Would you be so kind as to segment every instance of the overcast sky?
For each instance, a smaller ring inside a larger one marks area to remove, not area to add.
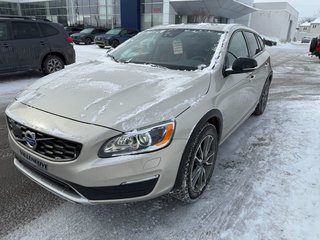
[[[318,13],[320,14],[320,0],[254,0],[254,2],[271,2],[286,1],[290,3],[299,13],[299,17],[311,17]]]

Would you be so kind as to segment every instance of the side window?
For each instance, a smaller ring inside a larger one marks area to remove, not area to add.
[[[9,38],[9,34],[7,24],[6,22],[0,22],[0,41],[8,40]]]
[[[240,57],[249,57],[247,46],[246,42],[242,33],[243,32],[236,32],[233,36],[230,42],[227,55],[227,60],[226,64],[227,68],[230,68],[235,60]]]
[[[129,32],[126,30],[122,30],[120,34],[121,35],[125,35]]]
[[[50,25],[49,24],[39,23],[40,28],[42,32],[43,36],[47,37],[59,34],[59,31]]]
[[[95,29],[93,32],[93,34],[99,33],[103,33],[106,32],[102,29]]]
[[[265,48],[264,42],[263,41],[261,37],[256,35],[257,38],[260,45],[261,50],[262,52]]]
[[[14,39],[25,39],[40,38],[40,33],[38,27],[36,23],[26,22],[12,22],[12,27],[13,35]]]
[[[129,29],[128,32],[128,34],[132,35],[137,33],[137,31],[132,29]]]
[[[256,35],[250,32],[244,32],[244,33],[246,37],[249,50],[250,56],[251,57],[252,57],[259,53],[261,50],[258,44],[257,40],[255,36]]]

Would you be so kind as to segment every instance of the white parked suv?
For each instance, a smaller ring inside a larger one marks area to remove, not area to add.
[[[74,202],[88,204],[135,201],[150,199],[170,192],[176,197],[187,202],[197,199],[204,191],[213,172],[219,145],[252,114],[259,115],[265,111],[272,74],[269,54],[265,49],[262,39],[255,31],[241,25],[227,25],[197,24],[195,25],[180,25],[160,26],[144,31],[109,53],[106,58],[87,63],[79,64],[41,79],[19,95],[16,99],[6,110],[9,132],[9,142],[15,154],[14,164],[24,174],[50,191],[61,197]]]

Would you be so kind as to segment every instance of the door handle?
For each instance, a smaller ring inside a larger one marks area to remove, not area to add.
[[[5,48],[9,48],[9,45],[7,44],[3,44],[4,49]]]
[[[42,41],[39,43],[43,46],[47,44],[43,41]]]

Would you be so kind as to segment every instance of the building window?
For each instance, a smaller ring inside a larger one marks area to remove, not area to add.
[[[157,25],[161,25],[163,21],[163,0],[141,0],[141,29],[144,30]]]
[[[9,15],[19,15],[43,19],[47,19],[51,21],[60,23],[64,25],[74,26],[75,25],[94,26],[111,28],[112,27],[117,27],[121,26],[120,9],[120,0],[41,0],[43,1],[35,0],[30,0],[26,1],[16,0],[17,3],[13,3],[2,1],[0,1],[0,14]]]

